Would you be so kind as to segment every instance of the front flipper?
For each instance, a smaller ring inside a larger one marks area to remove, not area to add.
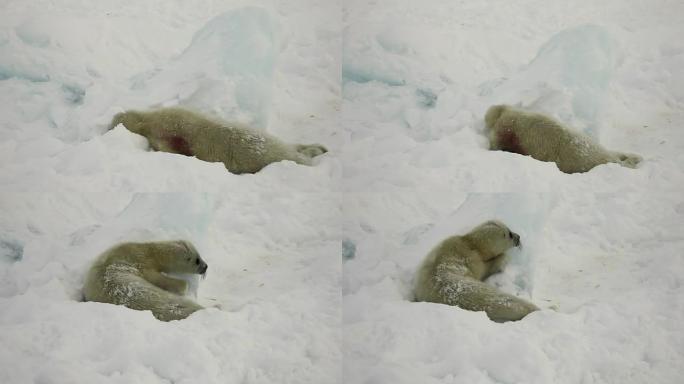
[[[483,280],[492,275],[501,272],[507,263],[507,258],[505,253],[500,255],[485,262],[486,267],[487,269],[483,277]]]
[[[164,275],[159,272],[155,271],[143,271],[143,277],[148,281],[158,287],[165,290],[176,294],[183,295],[187,292],[188,285],[186,281],[169,277]]]

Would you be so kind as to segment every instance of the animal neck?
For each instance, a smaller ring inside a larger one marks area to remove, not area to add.
[[[149,128],[140,122],[131,122],[133,123],[129,123],[130,127],[127,125],[126,127],[131,131],[137,134],[144,136],[149,136]]]
[[[164,253],[160,253],[152,247],[145,247],[144,252],[140,256],[140,263],[147,268],[158,271],[164,271],[163,266],[167,264],[165,259],[166,257]]]
[[[491,251],[484,245],[487,244],[488,240],[485,236],[479,233],[470,233],[463,237],[464,241],[468,244],[469,248],[481,256],[482,260],[485,261],[489,260],[497,256],[497,254]]]

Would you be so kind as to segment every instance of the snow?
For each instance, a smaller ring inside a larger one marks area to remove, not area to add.
[[[678,383],[684,375],[684,272],[682,223],[684,219],[684,50],[681,0],[608,0],[604,2],[544,0],[466,2],[266,0],[107,2],[5,0],[0,18],[0,363],[1,383],[621,383]],[[123,110],[179,105],[250,125],[293,143],[321,143],[331,150],[310,167],[280,161],[253,175],[232,175],[222,165],[168,153],[150,152],[146,140],[120,126],[106,130],[113,115]],[[519,322],[493,323],[484,314],[438,304],[413,302],[412,283],[418,264],[439,241],[490,219],[500,219],[521,235],[522,249],[511,252],[507,268],[487,281],[542,308]],[[118,242],[190,239],[209,266],[206,280],[191,277],[191,297],[207,308],[182,321],[160,322],[148,312],[81,300],[84,275],[95,257]],[[562,174],[555,165],[516,154],[488,150],[482,117],[492,104],[507,103],[553,116],[611,149],[639,154],[645,159],[635,170],[608,163],[583,174]]]
[[[270,165],[257,175],[232,175],[221,165],[174,154],[149,152],[146,140],[121,126],[106,131],[112,116],[120,110],[182,105],[257,127],[289,142],[320,142],[332,150],[338,148],[334,113],[340,101],[340,7],[308,0],[286,5],[268,1],[119,2],[45,1],[4,1],[0,25],[0,180],[0,367],[1,383],[334,383],[340,380],[341,355],[340,164],[334,155],[323,155],[312,168],[285,161]],[[97,255],[121,241],[148,241],[186,238],[193,243],[209,266],[206,280],[195,279],[189,294],[206,308],[181,321],[160,322],[148,311],[134,311],[121,306],[81,302],[85,273]]]
[[[344,236],[356,252],[343,260],[344,383],[679,383],[684,375],[683,278],[684,156],[682,78],[682,3],[674,1],[641,2],[635,1],[414,2],[407,0],[380,3],[357,0],[344,3],[343,58],[342,161],[344,172]],[[432,247],[449,235],[460,234],[488,219],[500,219],[521,235],[522,249],[511,253],[507,268],[487,281],[543,308],[520,321],[500,324],[489,321],[483,312],[471,312],[440,304],[413,302],[412,284],[417,267]],[[614,164],[602,165],[585,174],[562,174],[555,165],[512,153],[487,151],[483,117],[489,105],[508,103],[550,115],[595,138],[608,149],[638,153],[645,161],[635,170]]]

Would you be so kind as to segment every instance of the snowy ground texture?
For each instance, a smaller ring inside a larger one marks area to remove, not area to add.
[[[0,13],[0,198],[0,383],[338,383],[341,376],[340,164],[333,155],[322,156],[314,168],[286,162],[271,165],[257,175],[232,175],[222,166],[175,154],[147,152],[145,139],[120,128],[105,132],[114,113],[130,108],[182,105],[259,127],[290,142],[320,142],[334,151],[340,96],[341,8],[325,2],[187,1],[20,1],[3,1]],[[207,279],[200,282],[196,300],[210,308],[169,324],[157,320],[149,313],[107,304],[80,302],[84,275],[94,257],[120,241],[145,241],[177,238],[192,240],[209,267]]]
[[[344,381],[350,383],[681,383],[684,376],[684,191],[684,49],[681,1],[447,1],[420,2],[408,0],[377,2],[345,1],[343,28],[343,165],[345,256],[343,271]],[[412,302],[411,284],[417,266],[431,248],[448,235],[461,234],[486,219],[499,218],[521,235],[524,248],[513,256],[509,268],[489,281],[544,308],[519,322],[499,324],[488,321],[485,315],[438,304]],[[554,165],[511,153],[487,151],[482,119],[488,106],[498,103],[516,104],[552,115],[594,137],[610,149],[639,153],[645,160],[636,171],[613,164],[600,166],[585,174],[563,175]]]
[[[679,383],[684,375],[684,193],[684,34],[682,1],[590,0],[388,1],[154,1],[6,0],[0,6],[0,360],[0,383],[560,383]],[[289,142],[319,142],[331,149],[310,168],[287,162],[272,164],[256,175],[232,175],[222,166],[182,156],[147,151],[146,140],[123,129],[105,130],[112,116],[123,109],[181,105],[263,129]],[[208,308],[180,321],[165,323],[144,312],[106,304],[80,302],[83,277],[93,258],[116,242],[173,239],[190,239],[209,265],[207,280],[198,282],[197,301]],[[412,302],[412,279],[419,262],[438,241],[496,217],[522,236],[523,249],[512,254],[508,268],[488,281],[543,308],[521,321],[497,325],[481,314],[438,304]],[[553,115],[612,149],[640,154],[645,160],[636,171],[608,163],[583,174],[563,175],[554,165],[511,153],[487,151],[482,119],[487,107],[504,102]]]

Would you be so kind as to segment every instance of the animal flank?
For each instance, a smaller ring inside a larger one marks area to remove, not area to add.
[[[188,156],[192,156],[194,155],[190,147],[190,145],[186,139],[180,136],[171,136],[166,139],[169,145],[176,153]]]
[[[527,155],[520,144],[519,138],[513,131],[508,129],[503,129],[498,135],[498,143],[500,149],[506,151],[520,154]]]

